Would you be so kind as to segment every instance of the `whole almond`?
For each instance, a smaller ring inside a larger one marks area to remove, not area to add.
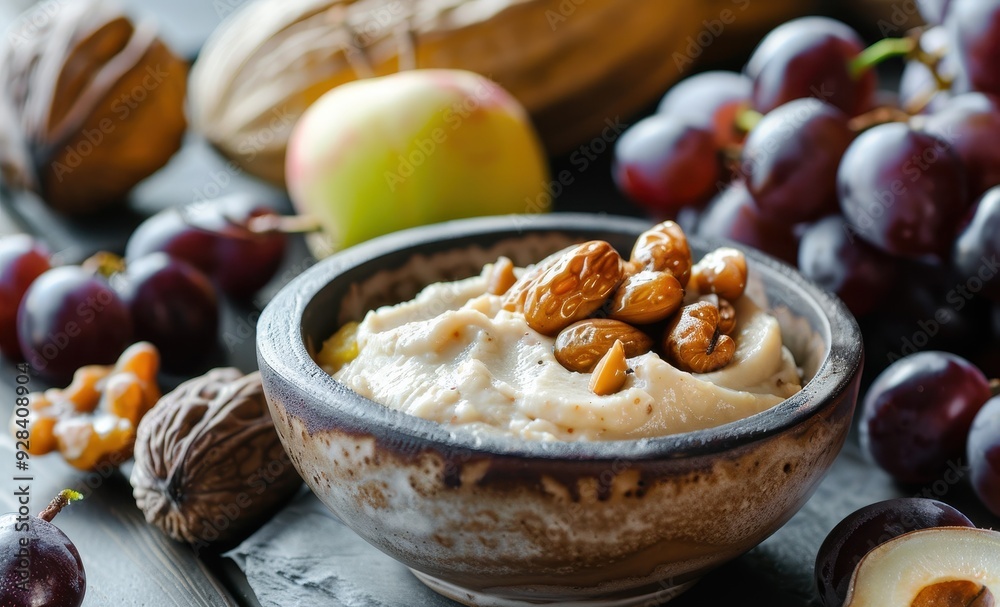
[[[614,319],[636,324],[650,324],[667,318],[679,309],[683,301],[684,290],[677,278],[672,273],[644,270],[626,278],[613,295],[609,316]]]
[[[642,355],[650,351],[653,345],[653,339],[642,331],[624,322],[611,319],[586,319],[575,323],[561,331],[555,340],[554,355],[558,362],[568,370],[584,373],[591,372],[617,341],[622,342],[626,357],[630,358]]]
[[[538,279],[542,274],[562,259],[564,255],[577,248],[579,245],[571,245],[546,257],[539,262],[527,268],[516,282],[506,291],[502,305],[503,309],[513,312],[523,312],[528,290]]]
[[[686,287],[691,274],[692,258],[690,248],[685,234],[680,226],[672,221],[665,221],[640,234],[633,247],[630,258],[630,262],[644,269],[659,271],[670,271],[678,280],[682,287]]]
[[[523,307],[523,312],[528,325],[533,329],[545,335],[555,335],[570,324],[587,317],[602,307],[611,294],[617,289],[623,278],[623,261],[617,251],[607,242],[594,240],[578,245],[565,253],[531,280],[527,286]]]

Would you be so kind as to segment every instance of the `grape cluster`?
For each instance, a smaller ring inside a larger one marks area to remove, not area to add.
[[[23,234],[0,239],[0,352],[15,361],[25,357],[37,372],[53,380],[66,380],[81,366],[112,364],[133,341],[151,341],[161,352],[164,368],[175,373],[191,371],[215,349],[219,321],[218,290],[234,297],[247,297],[263,287],[275,274],[284,256],[287,238],[277,230],[253,230],[254,224],[277,216],[247,196],[233,196],[188,207],[166,210],[145,220],[127,242],[125,259],[109,253],[99,253],[79,266],[52,267],[48,251],[40,242]]]
[[[1000,271],[993,262],[1000,249],[1000,145],[1000,73],[994,68],[1000,56],[1000,0],[930,0],[919,3],[929,24],[898,39],[883,39],[866,48],[859,35],[844,23],[821,17],[800,18],[777,27],[760,42],[741,73],[716,71],[691,76],[666,93],[656,114],[641,121],[619,138],[612,175],[622,192],[657,216],[680,217],[701,236],[729,238],[760,249],[795,265],[808,277],[840,297],[858,317],[876,318],[872,326],[899,329],[897,333],[875,330],[868,341],[884,345],[876,358],[909,353],[905,340],[918,331],[919,320],[935,319],[930,335],[918,335],[912,349],[943,348],[981,334],[992,301],[1000,301]],[[899,95],[878,94],[874,66],[891,57],[906,59]],[[903,290],[912,297],[888,297]]]

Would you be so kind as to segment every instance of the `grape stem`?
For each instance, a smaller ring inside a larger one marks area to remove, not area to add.
[[[737,113],[735,121],[735,126],[743,132],[748,133],[764,118],[763,114],[749,107],[745,107]]]
[[[996,396],[1000,395],[1000,379],[995,378],[990,380],[989,385],[991,392],[991,396]]]
[[[912,55],[919,49],[919,40],[913,37],[903,38],[886,38],[878,41],[862,51],[850,62],[849,67],[851,73],[854,78],[859,78],[865,73],[887,59],[894,57],[904,57]]]
[[[65,507],[72,503],[83,499],[83,495],[78,492],[67,489],[60,492],[37,517],[47,522],[51,522]]]
[[[851,119],[848,124],[850,129],[856,133],[858,133],[878,125],[895,122],[906,122],[911,118],[911,114],[905,111],[892,107],[886,106],[876,108]]]
[[[267,214],[255,217],[247,221],[245,226],[251,233],[262,234],[278,232],[288,234],[318,232],[323,228],[317,219],[308,215],[283,216],[275,214]]]

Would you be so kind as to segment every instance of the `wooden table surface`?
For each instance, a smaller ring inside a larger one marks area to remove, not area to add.
[[[190,548],[167,539],[145,521],[131,498],[127,466],[120,471],[83,475],[52,456],[30,460],[31,510],[38,511],[60,488],[78,488],[87,498],[61,515],[57,522],[76,543],[87,566],[88,590],[85,606],[260,606],[235,563],[219,555],[195,555]],[[816,603],[809,572],[818,542],[838,519],[863,503],[920,492],[893,486],[883,474],[864,462],[852,441],[817,494],[789,526],[752,553],[721,569],[675,603],[678,607],[731,604],[802,607]],[[96,222],[69,222],[51,214],[33,197],[3,192],[0,201],[0,234],[21,231],[37,232],[68,260],[78,260],[99,249],[120,250],[130,230],[145,216],[165,207],[185,204],[226,165],[203,142],[192,136],[169,166],[137,189],[130,204],[131,212]],[[138,14],[155,14],[163,21],[165,37],[188,57],[193,57],[208,33],[240,0],[133,0],[127,4]],[[249,370],[255,369],[254,324],[260,309],[272,293],[311,263],[301,242],[297,241],[277,278],[251,304],[228,304],[224,311],[222,344],[216,361]],[[562,208],[630,214],[635,212],[615,191],[609,177],[610,154],[606,152],[566,191]],[[0,432],[0,511],[16,511],[17,474],[12,441],[6,432]],[[4,426],[11,413],[16,370],[8,361],[0,361],[0,421]],[[288,208],[283,193],[236,174],[225,190],[253,191],[279,208]],[[964,487],[950,487],[947,500],[962,506],[978,523],[996,526],[997,522],[976,505]],[[12,20],[23,0],[0,1],[0,29]],[[47,387],[37,378],[31,379],[33,390]],[[574,167],[557,158],[557,169]],[[166,378],[171,385],[182,378]]]

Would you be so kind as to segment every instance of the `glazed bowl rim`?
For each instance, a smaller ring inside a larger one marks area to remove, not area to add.
[[[799,425],[835,402],[848,389],[860,371],[863,358],[861,331],[853,316],[839,299],[815,286],[788,265],[745,245],[723,240],[690,237],[696,247],[734,246],[740,248],[766,280],[778,280],[803,293],[824,324],[818,332],[829,339],[828,349],[813,377],[795,395],[760,413],[715,427],[657,437],[606,441],[541,441],[506,435],[470,431],[459,426],[449,426],[386,407],[353,391],[324,371],[309,354],[302,330],[303,314],[317,293],[352,269],[407,249],[420,254],[420,249],[450,241],[500,233],[607,231],[638,234],[653,225],[650,221],[621,216],[586,213],[555,213],[546,215],[506,215],[457,220],[395,232],[343,250],[318,262],[279,290],[259,318],[256,338],[258,361],[262,370],[267,369],[293,390],[310,419],[288,412],[303,421],[310,434],[327,428],[315,419],[336,417],[338,426],[364,430],[378,440],[400,445],[434,445],[439,449],[526,459],[597,460],[628,460],[676,459],[720,453],[761,441]],[[316,403],[327,403],[327,411],[316,411]]]

